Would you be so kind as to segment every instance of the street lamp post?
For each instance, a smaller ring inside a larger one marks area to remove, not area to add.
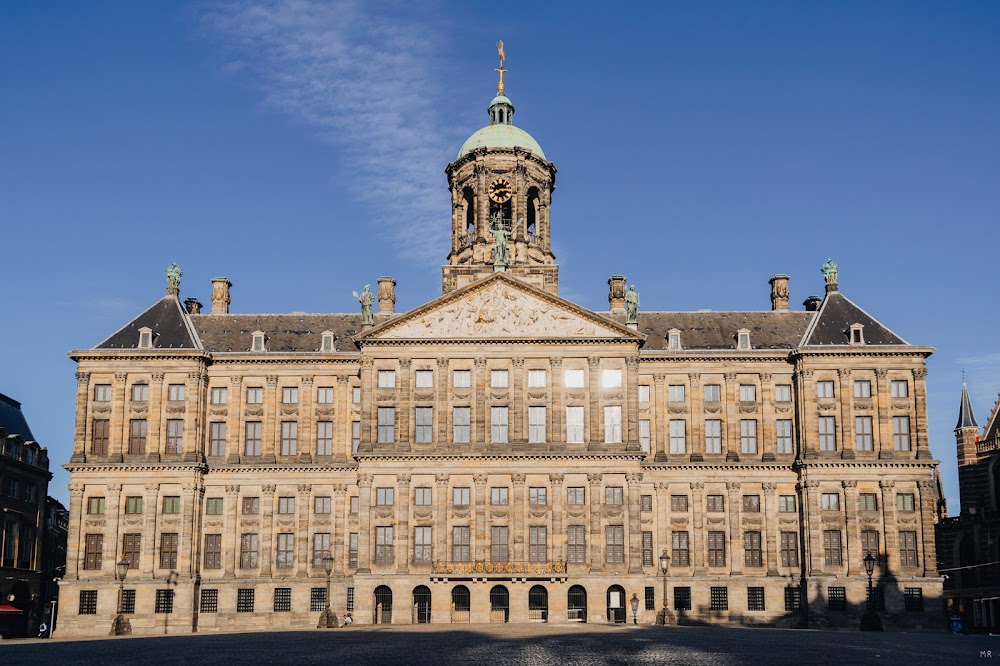
[[[633,596],[630,601],[631,608],[633,615],[633,623],[637,625],[637,613],[639,605],[639,600],[637,596],[637,593],[633,593]]]
[[[862,617],[860,629],[863,631],[883,631],[882,621],[873,606],[873,586],[872,577],[876,560],[869,551],[863,559],[864,566],[868,576],[868,589],[866,611]]]
[[[659,558],[659,564],[663,579],[663,605],[657,616],[657,624],[662,625],[671,625],[676,624],[676,620],[668,605],[668,596],[667,579],[669,563],[669,557],[665,549]]]
[[[125,580],[129,567],[128,561],[124,559],[115,565],[115,574],[116,578],[119,582],[118,607],[117,614],[113,621],[112,629],[109,635],[113,636],[130,635],[132,631],[130,621],[123,615],[123,589]]]
[[[329,553],[322,558],[323,565],[326,575],[326,605],[325,609],[320,616],[317,628],[336,628],[338,625],[338,617],[331,609],[330,599],[331,597],[331,576],[333,569],[334,557]]]

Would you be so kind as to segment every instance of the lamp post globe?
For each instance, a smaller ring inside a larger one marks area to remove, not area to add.
[[[124,559],[116,563],[116,579],[123,582],[126,578],[129,567],[129,562]]]
[[[633,623],[637,625],[637,613],[639,605],[639,600],[637,596],[637,593],[633,593],[633,597],[631,598],[630,603],[633,615]]]
[[[869,551],[863,560],[866,572],[870,578],[873,574],[875,562],[875,559]]]
[[[664,551],[659,558],[660,570],[665,577],[668,571],[669,562],[669,558],[666,553],[666,551]]]
[[[333,556],[327,553],[322,559],[324,570],[327,576],[330,576],[332,572],[334,560]]]

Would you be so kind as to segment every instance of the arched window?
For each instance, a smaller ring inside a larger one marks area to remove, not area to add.
[[[465,232],[466,236],[462,245],[471,245],[474,241],[476,236],[475,221],[475,200],[471,188],[465,188],[463,191],[464,213]]]
[[[539,227],[539,212],[540,196],[537,188],[533,187],[529,189],[527,198],[526,225],[525,231],[528,243],[533,244],[538,243]]]
[[[547,622],[548,614],[548,594],[546,588],[540,585],[535,585],[530,589],[528,598],[529,602],[528,617],[530,622]]]
[[[427,586],[421,585],[415,588],[413,592],[413,622],[418,624],[431,622],[431,591]]]
[[[579,585],[574,585],[569,588],[567,595],[567,618],[569,622],[587,622],[587,593],[585,588]]]
[[[607,595],[607,618],[609,623],[626,623],[625,598],[625,591],[620,585],[614,585],[608,588]]]
[[[452,623],[467,623],[471,621],[471,596],[468,587],[463,585],[459,585],[452,589]]]
[[[507,588],[502,585],[495,585],[490,592],[490,602],[491,606],[490,619],[490,623],[505,623],[509,622],[509,594]]]
[[[375,624],[391,623],[392,619],[392,592],[390,588],[384,585],[380,585],[374,589],[374,616],[373,620]]]

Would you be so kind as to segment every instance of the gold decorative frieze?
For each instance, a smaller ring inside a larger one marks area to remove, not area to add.
[[[532,574],[539,575],[556,573],[560,574],[566,571],[565,563],[561,562],[501,562],[478,561],[474,562],[436,562],[433,566],[433,574]]]

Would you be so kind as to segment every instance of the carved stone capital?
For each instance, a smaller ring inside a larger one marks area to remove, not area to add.
[[[404,358],[400,358],[398,362],[401,369],[405,371],[411,367],[411,359],[406,357],[402,357]]]
[[[522,357],[513,357],[512,360],[512,364],[514,368],[523,368],[525,359]]]
[[[262,493],[266,495],[273,495],[276,490],[276,485],[272,484],[262,485]]]
[[[639,365],[639,356],[630,356],[625,358],[627,370],[636,370]]]
[[[875,370],[876,377],[881,380],[885,380],[888,375],[888,370],[883,368],[879,368]]]
[[[600,357],[593,356],[588,358],[588,364],[591,369],[595,369],[599,367],[601,361]]]
[[[443,370],[448,368],[449,363],[449,358],[438,358],[436,361],[438,368]]]
[[[235,375],[230,377],[230,384],[234,389],[238,389],[242,384],[244,378],[240,375]]]
[[[636,485],[642,482],[643,478],[643,473],[639,472],[626,473],[626,481],[629,486]]]
[[[298,484],[298,492],[302,494],[306,494],[311,493],[312,489],[312,484]]]
[[[477,368],[483,368],[487,367],[488,361],[486,358],[475,358],[474,361],[474,366]]]
[[[653,376],[655,384],[660,385],[664,384],[666,380],[666,373],[654,373]]]
[[[411,474],[397,474],[397,484],[407,485],[411,482]]]
[[[842,368],[837,370],[838,376],[843,379],[849,379],[852,375],[852,369],[848,368]]]
[[[818,480],[810,480],[805,482],[804,487],[807,489],[814,490],[819,487],[820,483]]]
[[[165,376],[164,372],[155,372],[151,374],[151,380],[157,383],[162,382]]]
[[[523,486],[527,476],[523,473],[517,473],[511,475],[513,486]]]
[[[689,485],[693,491],[699,491],[704,490],[705,485],[704,482],[693,482]]]
[[[365,356],[367,357],[361,357],[360,364],[363,369],[368,370],[372,369],[374,365],[374,358]]]
[[[559,368],[563,366],[563,361],[561,357],[553,357],[549,359],[550,365],[553,368]]]
[[[76,372],[75,376],[78,383],[84,385],[88,384],[90,379],[91,373],[87,372]]]
[[[278,383],[278,376],[274,375],[267,375],[266,380],[267,386],[270,388],[276,388]]]
[[[880,480],[879,483],[880,488],[884,490],[892,489],[895,485],[895,481],[889,480]]]
[[[145,485],[145,489],[148,494],[154,494],[158,492],[161,484],[153,483],[149,483]]]
[[[114,372],[114,378],[115,382],[123,383],[127,380],[128,373],[124,372]]]
[[[350,377],[341,375],[342,376],[337,376],[337,383],[342,386],[347,386],[350,382]]]
[[[440,486],[448,486],[450,479],[450,474],[435,474],[435,483]]]
[[[934,489],[936,485],[934,481],[929,479],[926,479],[918,481],[918,487],[924,490],[929,490]]]
[[[564,480],[564,474],[549,474],[550,483],[555,486],[555,485],[559,485],[563,484]]]
[[[314,376],[310,375],[302,376],[300,381],[303,386],[312,386],[314,383]]]
[[[927,368],[917,368],[913,370],[913,375],[915,379],[920,380],[925,379],[927,375]]]
[[[81,497],[84,493],[85,489],[85,485],[81,484],[69,484],[69,491],[72,497]]]
[[[775,491],[777,487],[777,484],[772,482],[766,482],[761,484],[764,491],[771,492]]]
[[[801,369],[798,374],[801,378],[806,379],[811,379],[815,372],[811,369]]]
[[[118,493],[121,491],[122,485],[121,483],[111,483],[107,484],[107,488],[110,493]]]
[[[591,473],[587,475],[589,485],[598,485],[602,482],[603,474],[595,474]]]
[[[728,372],[724,373],[724,379],[728,382],[733,382],[736,380],[737,374],[734,372]]]
[[[726,487],[729,493],[732,494],[740,492],[742,489],[742,484],[738,482],[727,482]]]
[[[225,491],[228,496],[233,497],[239,496],[240,487],[237,483],[233,485],[229,485],[225,486]]]
[[[361,473],[363,474],[358,474],[357,481],[360,488],[370,488],[373,482],[373,474]]]
[[[693,372],[688,374],[689,380],[691,382],[692,386],[696,386],[700,384],[702,374],[697,372]]]
[[[841,482],[844,489],[855,489],[857,486],[857,481],[851,480],[845,480]]]

